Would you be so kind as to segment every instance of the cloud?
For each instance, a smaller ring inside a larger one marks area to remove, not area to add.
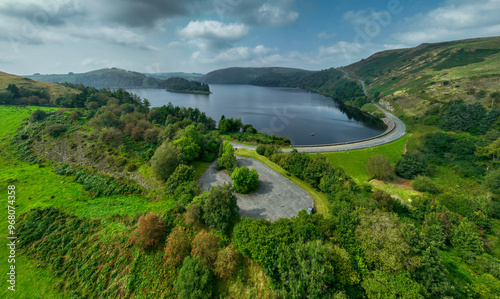
[[[324,32],[326,31],[322,31],[317,34],[317,36],[318,38],[323,39],[330,39],[336,36],[336,33],[334,32],[330,33]]]
[[[192,60],[206,64],[237,65],[268,65],[268,63],[272,63],[281,59],[281,55],[277,54],[278,49],[265,47],[262,44],[254,47],[245,47],[247,46],[233,47],[222,51],[215,55],[209,53],[198,51],[194,52],[191,57]]]
[[[351,59],[355,57],[362,51],[364,47],[360,44],[355,42],[350,42],[340,41],[330,46],[324,47],[320,47],[318,51],[318,57],[334,57],[347,59]]]
[[[290,24],[295,22],[299,15],[297,12],[289,10],[279,6],[274,6],[268,3],[264,3],[255,11],[254,16],[256,23],[260,25],[277,26],[281,26]]]
[[[239,40],[248,34],[249,28],[245,25],[241,23],[231,23],[227,24],[217,21],[207,20],[205,21],[191,21],[186,27],[179,29],[177,33],[182,38],[190,40],[191,43],[204,50],[214,50],[223,48],[228,46],[228,44]]]
[[[448,0],[445,4],[437,8],[426,13],[417,15],[407,20],[407,30],[394,34],[393,39],[399,43],[414,45],[422,43],[477,37],[479,32],[483,36],[487,36],[500,35],[500,26],[498,22],[498,17],[500,14],[500,1],[496,0],[454,1]]]

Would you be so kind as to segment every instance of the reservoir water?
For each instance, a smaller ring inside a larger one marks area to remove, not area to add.
[[[241,118],[243,124],[251,124],[260,132],[289,138],[293,145],[310,145],[338,143],[358,140],[373,137],[382,133],[386,128],[383,122],[370,117],[356,109],[350,109],[325,96],[296,88],[265,87],[246,85],[222,85],[210,84],[212,95],[200,95],[177,93],[171,93],[161,89],[128,89],[126,90],[149,100],[152,108],[167,105],[170,101],[175,106],[180,106],[198,108],[218,122],[223,114],[227,118]]]

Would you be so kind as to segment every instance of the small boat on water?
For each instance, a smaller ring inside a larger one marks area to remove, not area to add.
[[[313,132],[312,131],[311,136],[315,136],[315,133]]]

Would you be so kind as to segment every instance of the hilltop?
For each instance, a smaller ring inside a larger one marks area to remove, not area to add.
[[[72,97],[81,92],[75,89],[70,88],[57,84],[34,80],[32,79],[14,75],[2,72],[0,72],[0,94],[3,94],[9,84],[13,84],[17,86],[17,88],[23,90],[27,93],[31,95],[33,92],[40,93],[38,96],[42,98],[46,98],[50,101],[55,99],[59,97]]]
[[[491,95],[500,90],[500,37],[492,37],[437,43],[426,43],[413,48],[383,51],[343,68],[352,75],[364,80],[368,84],[372,94],[394,109],[398,115],[404,115],[421,117],[431,110],[436,109],[453,100],[461,99],[469,103],[479,101],[488,108],[493,104]]]
[[[165,79],[177,77],[189,80],[193,80],[201,77],[201,74],[171,73],[146,74],[116,68],[106,69],[108,68],[91,71],[86,73],[75,73],[43,75],[37,74],[25,76],[32,79],[55,83],[62,83],[64,82],[76,84],[80,84],[97,88],[108,88],[112,89],[121,88],[166,88],[168,84],[166,84]]]
[[[201,78],[200,77],[200,82],[204,83],[213,84],[250,84],[251,81],[263,75],[274,72],[281,71],[303,71],[299,69],[278,67],[263,67],[259,68],[245,67],[232,67],[230,68],[220,69],[208,73]]]

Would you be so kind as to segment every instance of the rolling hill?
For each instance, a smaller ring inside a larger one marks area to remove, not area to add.
[[[76,84],[80,84],[97,88],[108,88],[112,89],[119,88],[166,88],[165,79],[176,77],[178,77],[189,80],[194,80],[202,76],[201,74],[171,73],[145,74],[137,72],[114,68],[109,69],[103,69],[92,71],[85,73],[77,73],[59,74],[43,75],[37,74],[25,76],[31,79],[55,83],[61,83],[66,82]]]
[[[350,74],[366,81],[373,95],[377,96],[394,109],[397,114],[420,117],[431,109],[440,107],[453,100],[461,99],[470,103],[479,101],[487,107],[492,107],[492,99],[491,95],[500,90],[500,37],[492,37],[428,44],[423,44],[415,48],[392,50],[380,52],[344,68]]]
[[[274,72],[279,71],[303,71],[298,69],[277,67],[264,67],[260,68],[242,67],[232,67],[230,68],[220,69],[208,73],[198,80],[203,83],[214,84],[250,84],[251,81],[263,75]]]
[[[31,79],[2,72],[0,72],[0,90],[2,91],[6,89],[9,84],[15,84],[19,88],[35,91],[36,90],[46,90],[51,98],[47,100],[52,100],[61,97],[71,97],[81,92],[78,90],[62,86],[62,85],[45,82]]]

